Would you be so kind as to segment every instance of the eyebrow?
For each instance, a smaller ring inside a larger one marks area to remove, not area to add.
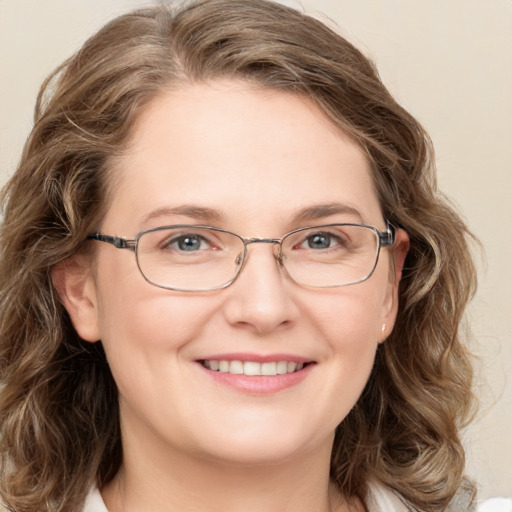
[[[300,210],[296,216],[296,219],[300,221],[307,221],[320,219],[334,215],[343,214],[348,214],[356,217],[358,221],[362,223],[364,222],[363,217],[357,209],[348,205],[340,203],[330,203],[324,204],[316,205]]]
[[[166,207],[158,208],[143,217],[142,222],[146,223],[153,219],[168,216],[180,215],[190,217],[206,223],[214,221],[220,222],[226,219],[224,214],[218,210],[206,207],[195,205],[182,205],[174,207]],[[344,214],[348,214],[356,217],[359,222],[364,223],[363,218],[360,212],[354,207],[340,203],[329,203],[310,206],[299,211],[294,217],[294,222],[303,221],[312,221],[335,215]]]
[[[182,205],[175,207],[167,207],[157,208],[142,218],[143,224],[153,219],[161,217],[179,215],[191,217],[203,222],[220,221],[224,219],[224,215],[220,211],[210,208],[193,205]]]

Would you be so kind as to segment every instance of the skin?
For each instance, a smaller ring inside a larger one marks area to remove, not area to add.
[[[329,482],[329,459],[335,429],[356,402],[369,376],[377,347],[391,330],[396,314],[398,277],[407,248],[406,234],[399,230],[396,246],[382,250],[375,273],[367,281],[353,286],[334,288],[309,288],[293,283],[278,265],[268,244],[251,244],[248,259],[239,279],[227,289],[197,293],[174,292],[150,285],[139,273],[133,253],[96,242],[93,260],[72,259],[57,269],[54,280],[80,336],[90,342],[102,341],[119,391],[124,457],[120,473],[102,492],[109,511],[289,511],[365,510],[360,500],[343,501]],[[114,189],[100,232],[130,238],[144,228],[183,223],[204,223],[231,230],[245,237],[279,237],[297,227],[336,222],[364,222],[385,230],[385,224],[372,183],[369,164],[361,148],[331,123],[313,102],[293,94],[271,91],[241,82],[218,82],[189,86],[161,94],[144,111],[135,125],[128,151],[112,164]],[[293,354],[315,362],[305,379],[296,385],[271,394],[246,393],[214,381],[196,361],[212,354],[243,352],[267,356],[278,353]],[[335,203],[354,208],[359,214],[317,212],[318,218],[301,220],[297,216],[303,209]],[[206,219],[194,212],[175,214],[161,211],[187,204],[216,211],[216,215]]]

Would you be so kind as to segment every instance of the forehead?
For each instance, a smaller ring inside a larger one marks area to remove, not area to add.
[[[245,219],[252,224],[275,223],[276,219],[292,219],[298,212],[316,205],[341,204],[357,210],[363,222],[376,223],[380,218],[380,210],[372,182],[370,165],[364,152],[350,137],[332,123],[314,102],[299,95],[267,89],[243,82],[214,82],[184,87],[161,94],[148,105],[135,124],[127,151],[114,162],[115,183],[106,220],[134,229],[148,227],[142,225],[156,211],[165,212],[185,206],[219,212],[218,219],[234,224]]]

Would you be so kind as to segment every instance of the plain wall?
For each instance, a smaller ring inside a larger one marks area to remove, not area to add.
[[[486,263],[481,265],[479,292],[467,316],[474,333],[472,348],[479,355],[477,389],[482,399],[482,407],[478,421],[465,434],[469,456],[468,473],[479,481],[482,497],[497,495],[512,496],[512,341],[510,288],[512,284],[512,239],[509,228],[512,218],[512,2],[508,0],[305,0],[301,3],[306,11],[328,22],[377,62],[382,78],[396,98],[421,121],[430,133],[436,146],[440,186],[462,210],[470,226],[483,243]],[[79,47],[85,38],[113,16],[133,7],[151,3],[131,0],[0,0],[0,183],[14,172],[25,139],[31,127],[32,112],[39,84],[52,69]],[[288,5],[300,5],[294,0],[282,1]]]

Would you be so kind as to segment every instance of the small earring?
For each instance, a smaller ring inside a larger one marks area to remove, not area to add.
[[[386,328],[386,324],[384,323],[383,322],[381,329],[383,334],[385,332]]]

